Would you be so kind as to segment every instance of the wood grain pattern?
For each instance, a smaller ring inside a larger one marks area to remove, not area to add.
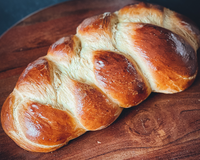
[[[152,93],[148,99],[136,107],[124,110],[119,118],[110,126],[104,130],[92,132],[88,132],[82,136],[72,141],[67,145],[58,150],[51,153],[34,153],[26,151],[17,146],[5,133],[0,126],[0,159],[21,159],[46,159],[50,160],[69,159],[137,159],[141,160],[158,159],[200,159],[200,74],[190,88],[183,92],[171,95],[159,94]],[[128,4],[137,2],[133,0],[104,0],[100,1],[96,0],[78,0],[76,1],[71,1],[50,7],[34,14],[24,19],[0,37],[0,110],[3,103],[14,87],[20,75],[27,65],[39,57],[45,55],[50,45],[58,39],[64,36],[75,34],[76,28],[85,18],[108,11],[112,12]],[[199,24],[199,18],[195,20]],[[200,64],[200,57],[198,61]]]

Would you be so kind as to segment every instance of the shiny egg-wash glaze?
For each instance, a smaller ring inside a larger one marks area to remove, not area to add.
[[[27,150],[37,152],[49,152],[57,149],[64,145],[69,141],[83,134],[89,130],[97,130],[105,128],[113,122],[121,113],[122,109],[137,105],[143,101],[149,96],[151,92],[174,93],[182,91],[189,87],[195,79],[197,72],[197,57],[196,52],[199,46],[199,31],[193,23],[185,17],[166,8],[160,6],[143,3],[127,6],[114,13],[106,13],[86,19],[78,26],[76,35],[62,38],[50,46],[47,56],[42,57],[27,66],[21,75],[13,91],[6,100],[2,108],[1,115],[1,120],[4,131],[21,147]]]

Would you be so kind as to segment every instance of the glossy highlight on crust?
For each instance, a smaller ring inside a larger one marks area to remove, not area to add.
[[[135,64],[134,64],[125,57],[122,55],[113,52],[105,51],[96,51],[94,54],[94,70],[97,81],[102,88],[114,99],[118,102],[120,106],[125,108],[137,105],[138,104],[142,101],[148,97],[151,91],[148,85],[146,80],[138,70]]]
[[[77,52],[79,52],[79,48],[81,47],[80,40],[74,35],[72,35],[72,36],[60,38],[60,39],[50,46],[48,50],[48,54],[47,55],[54,58],[54,59],[58,59],[60,61],[64,61],[70,63],[71,59],[73,59],[75,55],[76,57]]]
[[[152,92],[171,93],[169,94],[180,92],[188,88],[195,79],[198,70],[197,57],[196,52],[200,45],[200,32],[194,24],[182,16],[162,6],[145,3],[140,3],[133,5],[129,5],[113,13],[107,12],[98,16],[88,18],[81,23],[77,28],[76,35],[61,38],[51,45],[46,56],[40,58],[29,64],[20,76],[16,85],[13,91],[8,97],[3,105],[1,115],[1,121],[4,131],[21,147],[27,150],[35,152],[48,152],[56,150],[66,144],[71,140],[83,134],[87,131],[93,131],[102,129],[108,126],[116,120],[124,108],[128,108],[138,105],[146,99]],[[135,125],[137,132],[144,136],[147,133],[145,129],[146,118],[144,116],[144,122],[139,119],[135,122],[141,125]],[[126,123],[126,127],[131,128]]]
[[[15,100],[15,96],[12,94],[10,94],[7,98],[2,107],[1,114],[1,118],[2,126],[4,130],[7,134],[10,132],[15,130],[14,122],[13,113],[13,105]]]
[[[111,124],[120,114],[122,110],[122,108],[121,108],[110,100],[105,93],[94,87],[89,85],[77,82],[75,82],[75,95],[77,104],[76,108],[76,112],[78,117],[83,126],[89,130],[98,130],[102,128],[104,128]]]
[[[183,39],[179,36],[163,28],[148,24],[147,24],[142,27],[137,28],[135,32],[137,34],[132,37],[133,41],[133,45],[137,48],[139,48],[142,53],[140,53],[144,58],[158,69],[159,68],[164,70],[170,68],[168,69],[172,70],[178,74],[187,76],[191,76],[195,74],[197,66],[197,61],[195,52],[193,48]]]
[[[76,123],[73,117],[68,113],[64,111],[57,109],[51,107],[51,106],[47,105],[43,105],[36,103],[30,103],[22,108],[19,115],[18,119],[23,132],[28,140],[32,141],[32,142],[44,145],[56,145],[64,143],[78,136],[80,131],[84,130],[80,128],[77,128]]]
[[[165,90],[168,86],[172,86],[173,89],[176,90],[187,88],[191,83],[184,83],[183,77],[187,78],[192,76],[196,74],[197,65],[197,61],[196,54],[194,50],[184,39],[177,35],[163,28],[148,24],[147,24],[142,27],[138,27],[135,32],[137,33],[132,37],[134,47],[138,49],[138,52],[151,70],[153,77],[158,80],[157,85],[161,90]],[[175,87],[171,83],[172,80],[175,84]],[[177,77],[178,74],[181,77]],[[165,75],[164,77],[161,75]]]
[[[108,32],[108,34],[111,27],[111,23],[113,16],[111,13],[107,12],[107,13],[89,18],[85,19],[78,28],[79,35],[80,34],[86,34],[99,31]]]
[[[45,58],[41,58],[31,63],[30,63],[20,76],[18,81],[17,83],[17,87],[24,84],[30,84],[35,83],[39,85],[46,84],[50,84],[51,82],[50,77],[49,66],[48,62]]]

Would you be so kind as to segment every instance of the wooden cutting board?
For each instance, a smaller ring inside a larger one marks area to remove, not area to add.
[[[67,145],[58,150],[51,153],[34,153],[26,151],[17,146],[5,133],[0,126],[0,159],[10,160],[13,159],[46,159],[50,160],[77,159],[140,159],[200,159],[200,75],[198,74],[197,78],[191,87],[183,92],[171,95],[152,93],[149,98],[138,106],[124,110],[119,118],[110,126],[103,130],[94,132],[89,132],[72,141]],[[75,34],[77,25],[81,23],[83,19],[108,11],[112,12],[128,4],[136,2],[133,0],[107,0],[97,1],[81,0],[79,1],[71,1],[63,3],[47,8],[29,16],[24,19],[7,31],[4,35],[0,37],[0,106],[1,108],[6,98],[12,91],[20,74],[25,68],[27,64],[46,54],[49,47],[55,41],[64,36]],[[197,16],[192,18],[198,25],[200,20]],[[185,11],[189,15],[191,13],[196,14],[194,9],[193,12]],[[200,58],[198,60],[200,65]]]

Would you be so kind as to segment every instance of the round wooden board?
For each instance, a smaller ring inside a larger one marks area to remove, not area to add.
[[[77,159],[140,159],[200,159],[200,75],[198,74],[197,78],[190,88],[181,93],[170,95],[152,93],[148,99],[136,107],[125,109],[119,118],[110,126],[103,130],[92,132],[88,132],[76,139],[69,142],[69,144],[51,153],[34,153],[26,151],[17,146],[5,133],[0,126],[0,159],[10,160],[13,159],[46,159],[50,160]],[[76,28],[85,18],[105,12],[112,12],[128,4],[137,2],[133,0],[105,0],[99,1],[81,0],[83,1],[76,0],[63,3],[47,8],[29,16],[24,19],[7,31],[4,35],[0,37],[0,107],[2,107],[3,103],[7,97],[12,91],[21,73],[29,63],[46,54],[50,45],[60,38],[68,35],[75,34]],[[199,16],[200,14],[199,10],[187,11],[183,10],[186,16],[194,15],[193,19],[198,25],[200,20]],[[177,6],[177,10],[182,6]],[[188,6],[191,6],[188,0]]]

